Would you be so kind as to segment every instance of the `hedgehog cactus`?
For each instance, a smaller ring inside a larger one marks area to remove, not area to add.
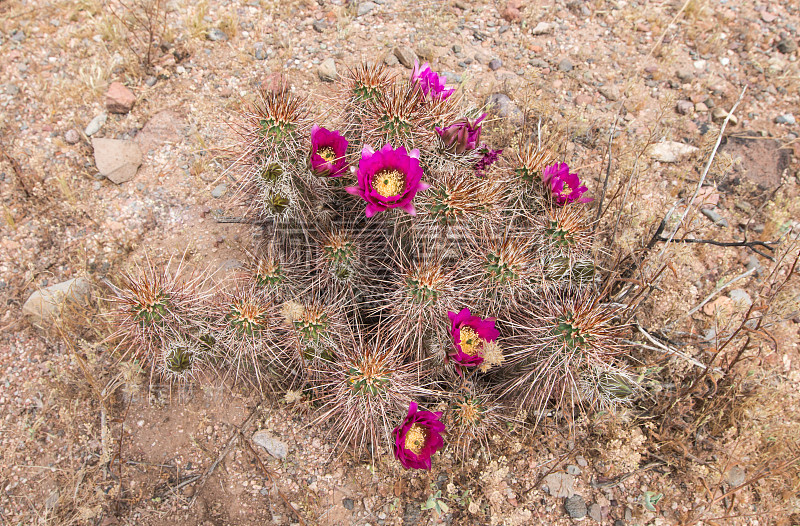
[[[540,125],[535,143],[518,137],[498,148],[480,142],[492,136],[492,123],[428,65],[416,66],[410,79],[397,79],[381,64],[349,67],[336,87],[317,99],[298,95],[285,83],[273,90],[262,90],[242,112],[229,173],[239,184],[231,206],[260,228],[266,242],[255,248],[238,279],[219,286],[214,303],[194,300],[210,293],[150,269],[117,291],[121,334],[132,350],[143,346],[154,370],[176,381],[190,380],[198,366],[215,367],[222,378],[259,387],[301,389],[317,412],[313,423],[328,425],[339,445],[374,454],[392,451],[406,468],[430,469],[432,454],[450,441],[464,454],[503,427],[507,406],[530,407],[538,418],[554,406],[570,418],[580,408],[610,408],[631,398],[637,388],[625,368],[624,327],[595,279],[596,233],[586,180],[558,159],[564,154],[560,137]],[[322,115],[308,103],[321,100]],[[440,406],[445,414],[420,409]]]

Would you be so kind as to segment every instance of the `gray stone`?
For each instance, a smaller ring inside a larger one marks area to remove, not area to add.
[[[540,21],[531,31],[531,35],[539,35],[549,33],[553,29],[553,25],[547,22]]]
[[[668,163],[674,163],[678,162],[687,156],[699,150],[697,147],[674,141],[664,141],[650,146],[648,152],[651,158],[658,161]]]
[[[22,308],[23,315],[28,316],[33,324],[39,324],[53,320],[70,301],[82,305],[88,302],[91,292],[91,285],[88,279],[80,277],[68,280],[34,292],[26,301]]]
[[[457,54],[461,53],[462,49],[462,48],[460,45],[454,44],[452,47],[453,52]]]
[[[573,65],[570,60],[566,58],[559,62],[558,68],[560,71],[567,72],[571,71],[573,69]]]
[[[752,303],[752,299],[746,291],[742,289],[734,289],[729,291],[728,295],[733,301],[737,303],[741,303],[749,307]]]
[[[794,39],[788,38],[783,38],[776,46],[779,51],[784,54],[788,54],[792,53],[798,49],[798,44]]]
[[[413,50],[407,46],[398,46],[394,48],[393,53],[397,58],[402,65],[409,69],[414,67],[414,64],[417,59],[417,57]]]
[[[496,58],[494,59],[493,59],[489,62],[488,66],[490,70],[495,71],[502,67],[502,62],[500,59]]]
[[[601,506],[596,503],[592,503],[588,508],[588,516],[598,523],[602,522],[602,515]]]
[[[566,511],[571,518],[579,520],[584,518],[587,514],[587,507],[582,495],[577,494],[564,500],[564,507]]]
[[[26,37],[25,32],[24,34],[23,30],[17,29],[19,30],[14,30],[11,35],[11,40],[15,41],[16,42],[22,42]]]
[[[726,477],[727,481],[730,486],[735,487],[741,486],[746,480],[746,474],[745,470],[738,466],[734,466],[727,472]]]
[[[683,84],[691,82],[694,79],[695,75],[693,71],[688,69],[684,69],[676,71],[676,76]]]
[[[69,129],[64,135],[64,139],[67,144],[74,145],[80,141],[80,135],[78,131],[74,129]]]
[[[326,30],[327,26],[327,25],[324,21],[320,20],[315,20],[312,24],[313,29],[317,32],[322,33]]]
[[[227,185],[223,183],[218,185],[213,189],[211,193],[214,198],[219,198],[223,196],[227,190]]]
[[[99,131],[107,121],[107,113],[103,112],[93,118],[85,128],[84,132],[87,136],[91,136]]]
[[[684,115],[690,115],[694,110],[694,105],[691,101],[685,100],[681,100],[676,103],[675,111],[679,114]]]
[[[360,4],[357,11],[357,16],[363,16],[369,13],[374,10],[377,6],[377,4],[371,1],[367,1]]]
[[[95,164],[101,174],[116,184],[121,184],[134,178],[139,167],[142,163],[142,154],[139,145],[133,141],[101,138],[92,138],[92,145],[94,152]]]
[[[531,66],[541,68],[549,68],[549,64],[544,60],[539,58],[535,58],[530,60],[529,63]]]
[[[288,445],[284,442],[271,436],[267,430],[262,429],[254,433],[252,439],[255,444],[266,449],[268,453],[277,458],[282,460],[285,459],[288,454]]]
[[[399,60],[394,54],[390,54],[385,57],[384,61],[387,66],[394,66],[399,64]]]
[[[446,78],[447,82],[452,84],[456,84],[460,83],[462,79],[461,75],[446,71],[441,74]]]
[[[154,76],[147,76],[145,80],[145,84],[149,87],[151,87],[155,85],[158,79]]]
[[[559,498],[571,498],[574,494],[574,476],[564,473],[557,472],[548,474],[543,481],[543,489],[550,495]]]
[[[338,78],[338,74],[335,63],[334,59],[329,57],[322,62],[318,68],[318,75],[320,79],[324,81],[331,82]]]
[[[576,476],[580,475],[581,474],[581,470],[578,466],[574,465],[568,465],[566,468],[566,472],[571,475]]]
[[[206,38],[211,41],[227,41],[229,37],[227,34],[218,28],[212,28],[207,31]]]
[[[491,60],[491,57],[487,54],[482,51],[478,50],[475,54],[474,56],[474,60],[481,64],[486,65],[488,65]]]
[[[264,44],[257,44],[255,48],[254,57],[258,60],[264,60],[268,57],[266,50],[263,45]]]
[[[577,457],[576,455],[576,460],[577,464],[581,467],[587,467],[588,463],[584,456],[580,455],[578,455]]]
[[[10,83],[5,85],[5,90],[6,94],[10,96],[15,97],[19,94],[20,90],[18,86],[14,84]]]
[[[354,502],[352,499],[348,498],[344,498],[342,501],[342,505],[348,510],[352,511],[354,508]]]
[[[776,123],[781,124],[794,125],[796,122],[796,120],[792,113],[783,114],[778,116],[775,120]]]
[[[714,224],[720,227],[729,227],[729,222],[717,212],[715,210],[707,208],[701,208],[701,213],[711,220]]]
[[[523,114],[516,105],[512,102],[508,96],[502,93],[496,93],[491,95],[487,98],[485,103],[491,113],[495,114],[503,118],[508,118],[513,124],[521,124],[523,118]]]

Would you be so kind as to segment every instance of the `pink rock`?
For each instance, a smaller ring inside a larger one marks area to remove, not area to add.
[[[574,100],[575,104],[582,106],[585,106],[592,103],[593,102],[593,98],[589,95],[585,94],[580,94],[576,96]]]
[[[119,82],[113,82],[109,87],[106,96],[106,108],[110,113],[125,114],[131,111],[136,101],[136,97],[129,89]]]

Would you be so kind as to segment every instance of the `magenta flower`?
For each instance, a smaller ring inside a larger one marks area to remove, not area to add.
[[[467,151],[476,149],[480,143],[481,127],[480,123],[486,116],[485,112],[477,119],[472,120],[465,118],[459,119],[453,124],[445,128],[434,127],[436,131],[442,139],[445,145],[446,149],[451,149],[458,154],[462,154]]]
[[[489,148],[485,145],[482,145],[480,151],[482,157],[474,166],[475,173],[479,176],[486,176],[485,172],[493,163],[497,161],[503,150],[501,149],[494,150]]]
[[[587,187],[581,184],[577,174],[569,172],[569,166],[565,163],[560,163],[547,167],[543,170],[542,177],[543,182],[549,185],[552,194],[559,205],[575,202],[583,203],[592,201],[592,198],[582,198],[581,195],[587,191]]]
[[[443,447],[444,443],[442,436],[445,430],[445,426],[440,420],[442,412],[417,411],[417,402],[411,402],[409,407],[408,414],[401,424],[393,430],[394,440],[394,453],[405,469],[431,469],[431,458],[434,453]]]
[[[464,308],[459,313],[447,312],[451,322],[451,334],[455,349],[449,353],[447,358],[455,363],[460,374],[462,367],[479,366],[483,361],[482,351],[485,343],[496,340],[499,336],[499,331],[495,328],[495,318],[482,318],[472,315],[468,308]]]
[[[432,70],[427,62],[420,68],[418,60],[415,60],[414,68],[412,72],[411,81],[419,83],[421,89],[425,95],[429,95],[434,98],[446,99],[455,92],[455,88],[446,88],[446,77],[440,76]]]
[[[369,218],[377,213],[392,208],[400,208],[412,215],[416,215],[413,199],[418,192],[430,188],[430,184],[420,181],[424,174],[419,162],[419,150],[415,149],[408,154],[403,146],[393,149],[389,143],[380,150],[375,152],[369,145],[364,146],[357,173],[357,187],[346,187],[347,192],[362,198],[367,202],[365,214]]]
[[[338,177],[344,174],[347,169],[346,152],[349,142],[337,131],[332,131],[314,124],[311,131],[311,153],[310,158],[312,170],[316,175],[324,177]]]

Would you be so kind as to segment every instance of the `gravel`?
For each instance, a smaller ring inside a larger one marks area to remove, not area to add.
[[[206,38],[211,41],[227,41],[229,38],[227,34],[223,31],[218,28],[210,28],[206,34]]]
[[[574,519],[583,519],[587,514],[587,507],[584,499],[581,495],[577,494],[564,500],[564,506],[565,510],[570,517]]]
[[[93,118],[85,128],[84,132],[87,136],[91,136],[98,132],[103,126],[107,120],[107,113],[103,112]]]
[[[573,65],[570,60],[565,58],[559,62],[558,69],[563,72],[568,72],[573,70]]]

